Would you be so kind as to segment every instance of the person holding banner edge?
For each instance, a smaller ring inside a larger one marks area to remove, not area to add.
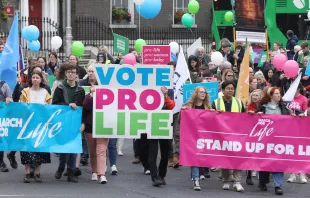
[[[280,90],[279,88],[275,87],[269,87],[266,92],[256,112],[259,114],[267,114],[290,115],[290,113],[283,101],[281,97]],[[274,182],[275,188],[275,194],[280,195],[284,194],[283,193],[282,188],[283,188],[284,178],[284,173],[282,172],[273,172],[272,174]],[[267,186],[265,185],[269,183],[269,178],[270,172],[262,171],[260,171],[259,174],[259,187],[261,191],[267,191]],[[294,114],[291,115],[295,116]]]
[[[78,66],[71,64],[65,64],[65,72],[66,78],[55,90],[52,102],[52,104],[65,105],[71,106],[73,110],[77,110],[77,106],[82,106],[85,96],[85,92],[83,88],[79,86],[76,80],[78,73]],[[76,160],[77,154],[65,154],[61,153],[59,159],[59,166],[55,174],[55,179],[60,179],[65,168],[66,163],[67,165],[67,172],[68,176],[67,181],[70,182],[78,182],[77,178],[74,171],[76,167]],[[80,130],[83,131],[85,127],[83,122]],[[68,155],[68,161],[66,160]]]
[[[29,86],[28,88],[24,88],[20,97],[20,102],[31,103],[44,104],[42,105],[51,104],[52,99],[50,94],[49,94],[45,88],[45,85],[43,79],[42,70],[41,72],[36,70],[35,69],[32,73],[31,79],[29,81]],[[35,165],[34,176],[34,180],[39,183],[43,182],[42,181],[40,173],[41,164],[44,163],[51,163],[50,153],[36,152],[20,152],[21,158],[21,162],[24,166],[25,164],[26,174],[24,178],[24,183],[30,183],[31,181],[30,173],[31,171],[31,165]]]
[[[246,112],[246,111],[242,102],[238,99],[234,97],[236,85],[233,81],[224,81],[222,84],[222,88],[223,96],[214,101],[212,105],[212,109],[215,109],[220,112]],[[244,189],[241,184],[242,175],[242,171],[240,170],[233,170],[233,177],[235,181],[233,188],[238,192],[242,192],[245,190]],[[230,170],[228,169],[222,169],[223,187],[224,190],[228,190],[230,189],[229,178],[230,174]]]
[[[189,100],[188,102],[183,105],[182,109],[190,108],[197,109],[206,110],[210,110],[211,108],[210,100],[210,96],[206,89],[203,87],[197,87],[193,92],[192,96]],[[200,171],[204,170],[198,167],[191,167],[191,176],[193,180],[194,190],[199,191],[201,190],[200,183]]]

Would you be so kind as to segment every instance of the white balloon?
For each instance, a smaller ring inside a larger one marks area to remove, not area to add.
[[[175,42],[171,42],[169,45],[171,49],[171,52],[176,55],[179,51],[179,44]]]
[[[223,62],[224,58],[223,60],[223,55],[219,52],[213,52],[211,56],[211,62],[216,65],[219,65]]]
[[[137,5],[142,5],[144,2],[144,0],[134,0],[134,3]]]
[[[310,19],[310,12],[309,10],[307,15],[308,19]]]
[[[62,41],[61,37],[57,36],[54,36],[51,41],[52,49],[56,49],[55,50],[59,49],[62,45]]]

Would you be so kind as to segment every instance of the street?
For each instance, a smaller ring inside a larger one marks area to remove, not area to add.
[[[190,171],[188,167],[182,167],[178,170],[171,168],[168,169],[168,173],[166,178],[167,186],[163,186],[159,188],[153,187],[149,176],[144,175],[142,165],[136,165],[132,164],[133,157],[132,144],[131,140],[125,140],[123,151],[125,155],[118,158],[117,166],[119,174],[113,177],[108,169],[107,177],[108,183],[104,185],[90,180],[91,176],[90,166],[81,166],[82,174],[79,179],[79,183],[68,183],[65,177],[58,181],[53,177],[58,165],[58,158],[52,153],[52,163],[47,165],[42,165],[41,172],[43,183],[33,183],[27,184],[23,183],[24,168],[20,163],[17,170],[12,170],[6,157],[5,160],[11,171],[7,173],[1,173],[0,186],[1,186],[0,197],[42,197],[46,198],[51,197],[103,197],[116,198],[120,197],[137,198],[144,198],[148,197],[157,198],[165,197],[170,198],[187,198],[191,197],[226,198],[249,197],[253,198],[262,197],[275,197],[272,183],[268,185],[268,192],[260,192],[257,186],[258,182],[257,178],[253,178],[255,186],[247,186],[245,183],[245,172],[242,185],[245,189],[245,193],[238,193],[231,190],[227,191],[222,190],[222,184],[218,178],[218,173],[211,173],[211,178],[201,182],[202,191],[198,192],[194,191],[190,177]],[[283,196],[288,197],[309,197],[309,184],[291,184],[285,183]],[[19,164],[20,162],[19,152],[16,157]],[[287,180],[288,174],[285,175]]]

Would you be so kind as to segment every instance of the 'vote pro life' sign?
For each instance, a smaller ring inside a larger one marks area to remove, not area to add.
[[[95,71],[98,82],[94,96],[93,111],[93,137],[98,138],[130,138],[139,139],[141,133],[148,133],[148,139],[172,139],[172,127],[171,127],[173,112],[170,110],[162,110],[164,103],[164,96],[160,87],[172,88],[172,82],[173,70],[172,66],[165,65],[157,66],[143,66],[115,65],[109,65],[95,64]]]
[[[171,50],[169,45],[145,45],[147,46],[143,46],[142,52],[143,51],[142,55],[143,59],[143,64],[146,65],[152,64],[155,65],[167,65],[170,61]]]

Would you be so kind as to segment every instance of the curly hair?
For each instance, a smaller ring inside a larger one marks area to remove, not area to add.
[[[206,87],[200,86],[198,87],[196,87],[192,94],[191,98],[186,102],[183,106],[191,108],[195,108],[195,105],[196,107],[198,97],[199,89],[201,89],[201,88],[205,90],[206,94],[206,96],[203,102],[204,108],[207,109],[211,109],[210,99],[210,95],[209,94],[205,88]]]

